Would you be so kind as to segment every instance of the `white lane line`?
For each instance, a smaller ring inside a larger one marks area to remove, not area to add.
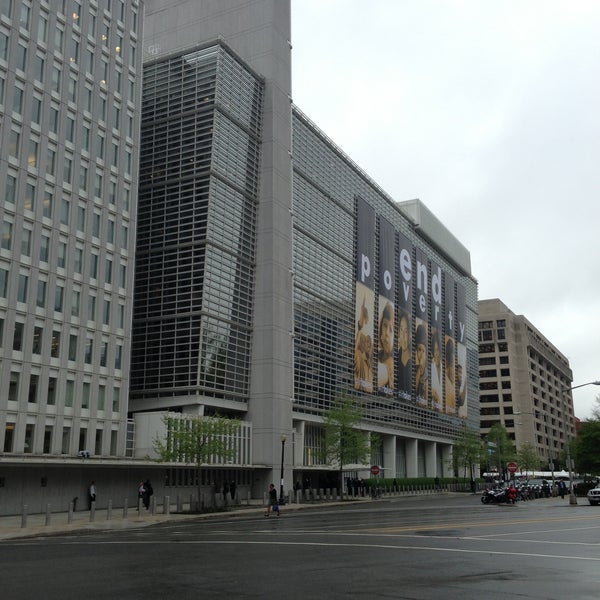
[[[472,554],[482,554],[500,556],[537,558],[565,560],[600,562],[600,557],[592,557],[531,553],[488,550],[474,550],[454,548],[444,548],[424,546],[407,546],[391,544],[368,544],[321,542],[298,542],[269,540],[265,541],[213,540],[157,541],[159,540],[137,541],[81,541],[68,541],[59,545],[116,545],[169,545],[174,544],[183,545],[266,545],[320,547],[343,548],[355,548],[420,551]],[[44,544],[30,543],[18,545],[44,545]]]

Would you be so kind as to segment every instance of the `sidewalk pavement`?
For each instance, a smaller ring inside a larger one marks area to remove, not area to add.
[[[158,506],[154,514],[146,510],[138,511],[134,508],[129,508],[125,516],[122,508],[113,508],[111,512],[106,509],[95,509],[92,521],[90,510],[71,512],[71,522],[69,522],[69,512],[52,512],[48,518],[46,514],[27,514],[24,522],[22,515],[0,516],[0,541],[23,538],[44,536],[86,530],[114,530],[138,528],[160,523],[202,519],[232,517],[246,514],[260,516],[264,514],[266,508],[258,500],[256,504],[241,504],[229,506],[226,510],[202,513],[182,513],[172,512],[164,515],[162,506]],[[320,502],[300,504],[286,504],[282,509],[283,513],[296,510],[316,507],[333,506],[339,503],[335,501]],[[360,501],[371,500],[370,498],[361,498]],[[177,510],[173,505],[172,510]]]

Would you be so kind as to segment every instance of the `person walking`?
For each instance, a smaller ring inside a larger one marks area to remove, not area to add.
[[[143,502],[145,493],[144,481],[140,481],[138,485],[137,492],[138,490],[138,505],[136,509],[137,510],[139,511],[140,507],[140,503]]]
[[[92,505],[96,500],[96,488],[95,481],[91,481],[88,491],[89,509],[90,511],[92,507]]]
[[[151,496],[153,495],[153,489],[151,483],[148,478],[143,485],[144,489],[142,497],[143,499],[143,503],[147,511],[149,508]]]
[[[269,517],[272,513],[276,513],[278,517],[280,514],[277,497],[277,490],[272,482],[269,487],[268,494],[268,499],[267,512],[265,513],[265,517]]]

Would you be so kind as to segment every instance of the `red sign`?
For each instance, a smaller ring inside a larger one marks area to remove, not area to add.
[[[508,462],[506,465],[506,467],[509,473],[514,473],[517,471],[518,467],[517,463],[513,462]]]
[[[377,465],[373,465],[372,467],[371,465],[370,471],[371,475],[376,476],[380,473],[380,467]]]

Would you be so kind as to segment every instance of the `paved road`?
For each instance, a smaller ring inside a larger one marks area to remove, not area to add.
[[[374,598],[492,600],[501,598],[594,599],[600,598],[600,509],[582,504],[574,507],[559,499],[538,500],[513,506],[483,506],[477,496],[444,496],[407,498],[298,511],[284,511],[281,517],[265,517],[255,513],[234,517],[166,523],[143,528],[115,531],[83,531],[64,535],[1,542],[0,561],[5,578],[2,599],[136,598]]]

